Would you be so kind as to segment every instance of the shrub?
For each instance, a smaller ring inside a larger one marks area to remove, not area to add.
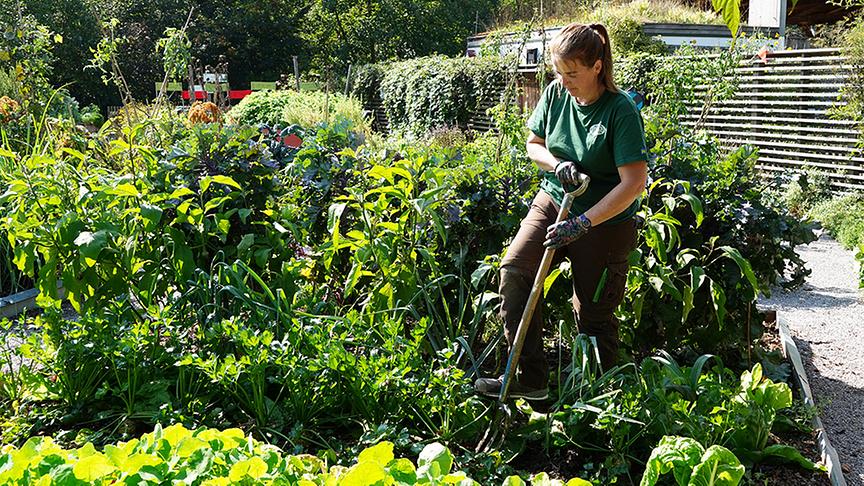
[[[848,195],[835,198],[818,203],[808,213],[812,218],[820,222],[837,240],[843,246],[848,249],[855,249],[860,245],[864,244],[864,198],[860,195]]]
[[[792,214],[798,217],[803,217],[816,205],[830,198],[831,196],[830,180],[826,174],[814,169],[801,173],[793,174],[792,179],[788,184],[786,190],[782,195],[782,201]]]
[[[253,93],[245,98],[228,113],[238,123],[247,124],[290,125],[294,124],[306,127],[313,127],[323,122],[328,122],[340,117],[351,121],[355,128],[361,132],[367,131],[362,107],[357,100],[338,93],[282,91],[265,91]]]
[[[494,105],[500,101],[502,81],[507,78],[509,60],[496,57],[466,58],[449,58],[441,56],[434,56],[387,64],[366,66],[359,68],[352,91],[368,106],[379,100],[388,118],[390,130],[420,136],[441,126],[457,126],[466,129],[470,116],[484,107]]]

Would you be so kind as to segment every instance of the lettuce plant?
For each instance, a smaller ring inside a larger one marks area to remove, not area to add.
[[[745,469],[735,455],[727,449],[718,445],[711,446],[707,450],[698,442],[690,438],[674,436],[664,436],[652,452],[639,486],[652,486],[656,484],[661,476],[672,471],[678,486],[700,486],[704,485],[725,486],[736,486],[744,475]]]
[[[163,428],[157,425],[153,432],[128,442],[108,445],[100,452],[90,442],[77,449],[65,449],[48,437],[33,437],[19,448],[9,445],[0,449],[0,484],[69,484],[92,485],[123,484],[198,484],[203,486],[242,485],[331,485],[358,486],[384,484],[391,485],[416,485],[452,484],[463,486],[480,485],[461,471],[454,471],[454,457],[448,448],[436,442],[426,445],[420,453],[416,466],[410,459],[395,457],[393,442],[381,442],[362,451],[352,466],[330,465],[320,458],[309,454],[287,455],[275,446],[258,442],[238,429],[217,430],[204,428],[192,431],[178,424]],[[546,474],[538,474],[531,482],[538,485],[564,485],[561,481],[551,480]],[[506,478],[504,485],[526,484],[518,476]],[[583,486],[591,484],[578,478],[567,481],[566,486]]]

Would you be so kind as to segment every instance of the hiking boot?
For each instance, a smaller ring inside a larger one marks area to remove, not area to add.
[[[514,380],[510,385],[508,394],[510,398],[523,398],[530,401],[535,401],[546,400],[548,397],[548,387],[536,389],[525,386]],[[481,378],[476,381],[474,387],[475,392],[481,395],[497,399],[500,395],[503,380],[503,376],[496,378]]]

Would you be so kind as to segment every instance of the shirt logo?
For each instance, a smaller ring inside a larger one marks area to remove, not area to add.
[[[589,139],[595,140],[600,137],[606,134],[607,130],[605,126],[600,123],[598,123],[590,127],[588,134]]]

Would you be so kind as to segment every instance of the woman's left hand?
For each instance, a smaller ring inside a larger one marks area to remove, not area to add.
[[[584,214],[577,217],[572,218],[550,225],[547,229],[546,239],[544,243],[544,247],[555,249],[565,246],[584,235],[591,228],[591,222]]]

